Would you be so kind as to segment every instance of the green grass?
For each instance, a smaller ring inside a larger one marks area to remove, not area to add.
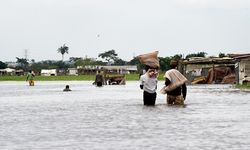
[[[35,76],[34,80],[37,81],[69,81],[73,80],[80,81],[94,81],[95,77],[95,75],[86,75],[72,76],[67,75],[63,76]],[[0,76],[0,81],[24,81],[26,80],[26,76]],[[126,80],[129,81],[135,81],[139,80],[139,74],[126,74]],[[158,78],[158,80],[163,80],[163,74],[160,74]]]
[[[245,89],[250,89],[250,84],[246,84],[248,85],[236,85],[236,88]]]
[[[93,75],[80,75],[78,76],[35,76],[34,80],[37,81],[58,81],[67,80],[65,81],[70,80],[79,80],[90,81],[95,79],[95,76]],[[0,81],[24,81],[26,80],[26,76],[0,76]]]

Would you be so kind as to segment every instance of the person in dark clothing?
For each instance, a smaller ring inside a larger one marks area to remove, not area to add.
[[[186,98],[187,90],[185,82],[184,84],[181,85],[183,86],[178,87],[175,89],[171,91],[167,92],[167,104],[174,104],[179,105],[177,104],[182,105],[183,105]],[[171,83],[169,79],[167,77],[165,80],[165,85],[167,86]]]
[[[103,80],[104,82],[103,77],[103,76],[99,70],[98,73],[96,75],[95,80],[95,84],[99,87],[101,87],[103,84]]]
[[[184,105],[184,100],[186,99],[187,89],[185,82],[188,80],[176,69],[176,68],[178,64],[176,61],[171,61],[170,64],[170,68],[172,68],[168,71],[166,73],[164,77],[165,77],[165,86],[168,88],[165,88],[167,96],[167,104],[182,105]]]
[[[71,91],[71,88],[70,90],[69,85],[66,85],[65,89],[62,91],[66,92]]]

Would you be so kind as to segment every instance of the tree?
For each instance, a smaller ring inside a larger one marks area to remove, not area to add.
[[[219,55],[219,58],[222,58],[226,56],[225,53],[219,53],[218,57]]]
[[[0,61],[0,69],[4,69],[7,68],[7,64],[3,63],[5,62]]]
[[[101,53],[97,56],[100,57],[101,57],[101,58],[106,60],[108,63],[109,64],[111,64],[111,59],[114,63],[117,58],[117,55],[119,55],[115,52],[116,51],[112,49],[112,50],[107,51],[103,53]]]
[[[60,69],[62,69],[67,70],[65,69],[69,68],[69,64],[64,63],[66,62],[61,61],[57,61],[56,63],[55,61],[55,66],[58,66],[55,68]]]
[[[186,57],[186,59],[193,57],[206,57],[207,53],[205,52],[200,52],[196,53],[188,54]]]
[[[69,59],[69,63],[70,62],[76,63],[75,62],[82,59],[81,57],[70,57]]]
[[[35,59],[31,59],[31,62],[32,64],[35,63]]]
[[[136,57],[135,57],[126,64],[131,65],[136,65],[138,70],[139,70],[139,72],[143,70],[144,66],[144,65],[140,63],[138,58]]]
[[[67,53],[68,53],[69,47],[67,47],[64,43],[64,45],[60,47],[57,49],[58,53],[61,53],[62,55],[62,62],[64,59],[64,54]]]
[[[84,66],[93,65],[97,65],[97,63],[95,59],[93,58],[86,58],[82,59],[83,58],[79,59],[76,61],[75,62],[75,66]]]
[[[65,69],[69,68],[70,65],[62,61],[44,60],[46,61],[43,61],[32,63],[30,67],[31,69],[32,70],[37,73],[38,73],[42,70],[40,69],[62,69],[67,70]]]
[[[173,56],[172,59],[177,60],[181,60],[182,59],[182,55],[181,54],[177,54]]]
[[[114,61],[114,65],[126,65],[127,62],[119,58],[116,58]]]
[[[24,58],[20,58],[16,57],[17,61],[16,63],[18,63],[19,67],[24,70],[27,71],[28,69],[28,64],[29,66],[28,60]]]
[[[163,58],[164,57],[159,57],[160,69],[161,71],[165,71],[170,69],[170,62],[172,58],[171,57],[167,57]],[[175,58],[174,56],[173,58]]]

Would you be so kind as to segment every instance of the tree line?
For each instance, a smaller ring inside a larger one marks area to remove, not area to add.
[[[58,48],[56,52],[61,53],[63,59],[59,61],[49,60],[42,61],[36,62],[33,58],[30,62],[28,59],[16,57],[17,61],[16,60],[17,66],[13,67],[16,69],[22,69],[25,71],[32,70],[36,72],[40,72],[41,69],[60,69],[75,68],[78,66],[100,65],[136,65],[139,71],[140,70],[144,67],[143,66],[136,57],[132,58],[130,61],[126,61],[118,57],[118,55],[114,49],[103,52],[98,54],[98,57],[102,59],[103,60],[97,60],[96,58],[80,57],[70,57],[68,61],[64,61],[64,54],[68,54],[69,48],[65,43],[64,45]],[[160,68],[161,71],[165,71],[169,69],[169,65],[171,60],[173,59],[177,60],[184,59],[182,55],[181,54],[177,54],[173,56],[161,57],[157,57],[159,58]],[[205,52],[196,52],[198,53],[193,53],[189,54],[184,58],[187,59],[191,57],[206,57],[207,53]],[[0,69],[4,69],[8,66],[4,62],[0,61]],[[226,55],[220,52],[219,57],[223,57]]]

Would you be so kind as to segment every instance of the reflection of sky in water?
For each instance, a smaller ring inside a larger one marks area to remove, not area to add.
[[[67,81],[59,81],[55,82],[36,82],[35,87],[30,87],[24,82],[0,82],[0,145],[0,149],[134,149],[209,149],[249,149],[250,144],[250,93],[231,88],[230,85],[204,85],[188,86],[188,93],[185,107],[171,107],[165,105],[165,96],[158,93],[155,107],[147,107],[142,105],[142,92],[139,88],[139,82],[129,82],[125,85],[115,85],[98,88],[92,85],[92,82]],[[70,85],[72,92],[62,92],[66,84]],[[158,87],[158,91],[164,83],[159,81]]]

